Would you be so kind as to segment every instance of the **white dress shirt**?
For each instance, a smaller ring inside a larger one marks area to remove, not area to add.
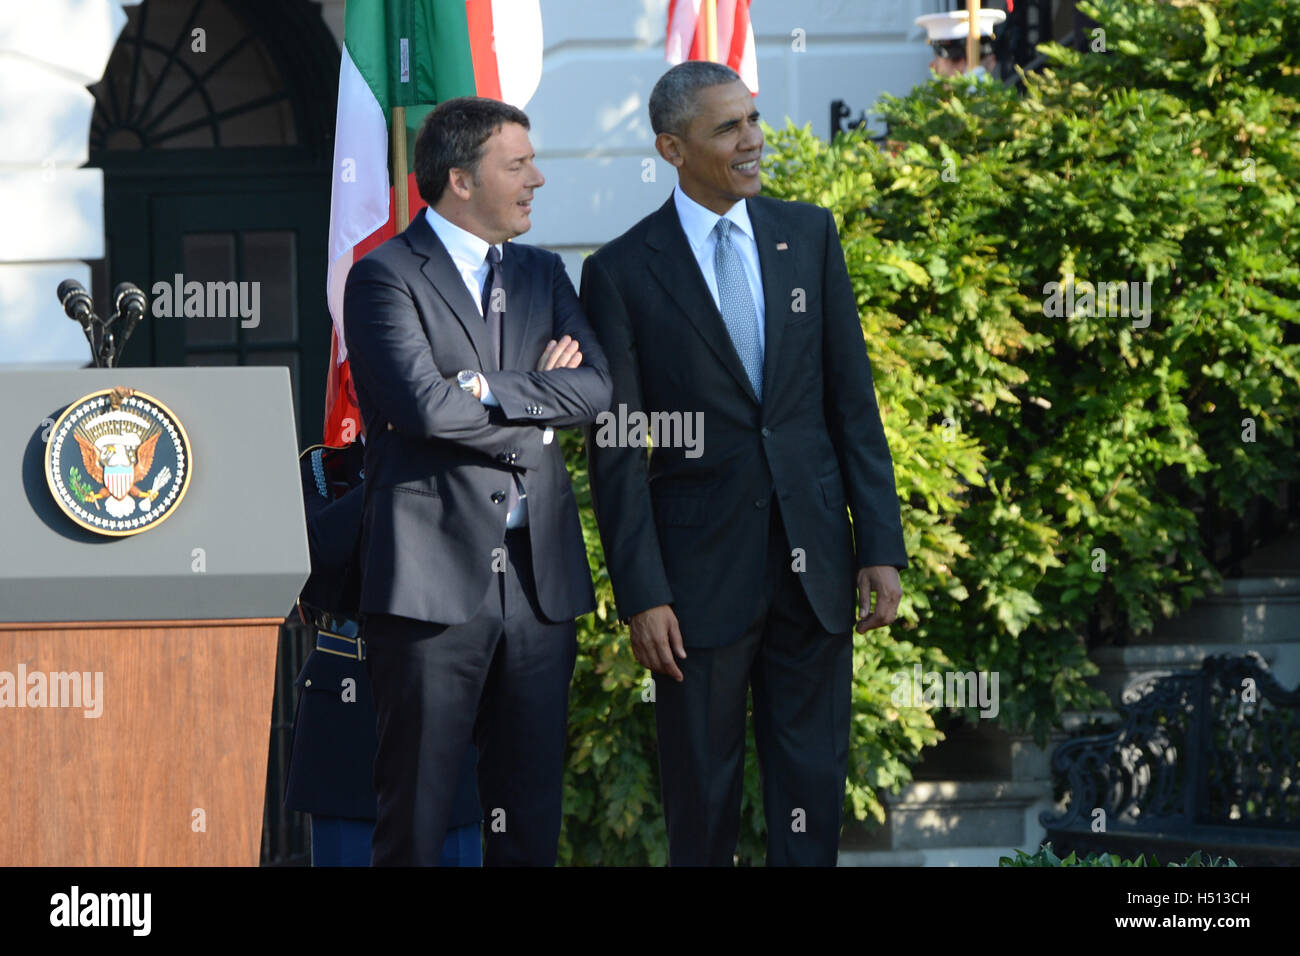
[[[723,217],[692,200],[678,185],[674,189],[673,197],[678,217],[714,302],[721,313],[721,305],[718,292],[714,256],[717,238],[713,232],[719,219]],[[740,257],[754,303],[760,349],[765,350],[765,305],[757,245],[745,201],[741,200],[734,204],[724,216],[739,228],[732,230],[732,245]]]
[[[488,275],[489,267],[486,258],[491,243],[453,223],[435,212],[432,207],[425,207],[426,220],[447,250],[481,316],[482,314],[482,291]],[[504,244],[498,244],[496,248],[500,254],[504,255]]]
[[[482,293],[490,271],[487,261],[488,248],[493,244],[451,222],[426,205],[425,212],[427,221],[447,250],[479,313],[483,316]],[[507,514],[507,528],[516,528],[526,524],[527,508],[526,493],[521,492],[519,504]],[[480,400],[484,405],[499,406],[485,378],[479,374]],[[543,436],[543,444],[549,444],[554,433],[548,426]],[[496,244],[497,252],[504,256],[504,244]]]

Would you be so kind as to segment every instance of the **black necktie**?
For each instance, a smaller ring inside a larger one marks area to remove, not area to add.
[[[491,354],[489,361],[492,370],[499,370],[501,366],[501,353],[504,294],[501,254],[495,246],[490,246],[486,257],[489,268],[482,295],[482,309],[491,344]]]
[[[502,271],[502,257],[496,246],[489,246],[486,258],[489,268],[488,275],[483,287],[482,308],[491,343],[490,363],[492,370],[499,370],[501,366],[501,350],[503,317],[505,302]],[[522,483],[518,476],[512,476],[507,499],[507,514],[514,510],[521,498]]]

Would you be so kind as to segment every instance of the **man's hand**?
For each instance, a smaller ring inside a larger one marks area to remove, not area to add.
[[[582,357],[577,340],[566,334],[559,341],[553,340],[549,341],[540,358],[537,367],[537,371],[546,371],[558,368],[567,368],[572,369],[580,366]]]
[[[871,629],[888,625],[895,620],[902,593],[898,570],[891,565],[864,567],[859,570],[857,580],[860,604],[860,615],[856,627],[857,633],[865,633]],[[871,595],[875,593],[875,608],[871,610]]]
[[[675,614],[669,605],[661,605],[641,612],[633,616],[630,623],[632,649],[638,662],[651,671],[669,676],[680,682],[684,678],[673,657],[686,658],[682,636]]]

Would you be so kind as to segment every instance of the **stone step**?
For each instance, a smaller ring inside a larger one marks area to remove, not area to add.
[[[1062,715],[1063,730],[1053,731],[1044,747],[1039,747],[1031,735],[1010,733],[990,720],[954,723],[944,729],[945,739],[925,750],[921,762],[913,769],[912,778],[917,782],[968,781],[1021,781],[1050,779],[1050,755],[1060,743],[1094,719],[1114,721],[1113,711],[1085,712],[1068,711]]]
[[[1274,676],[1284,687],[1292,687],[1300,683],[1300,641],[1273,641],[1246,645],[1235,643],[1135,644],[1123,647],[1107,646],[1094,649],[1089,655],[1101,672],[1089,682],[1105,693],[1113,703],[1120,703],[1123,690],[1133,681],[1148,675],[1175,673],[1199,669],[1205,657],[1216,654],[1240,655],[1250,651],[1258,652],[1268,665]]]
[[[886,808],[885,825],[870,831],[854,828],[847,830],[842,845],[845,851],[865,852],[929,850],[954,847],[997,846],[1004,850],[1025,844],[1028,831],[1032,840],[1042,834],[1037,822],[1037,813],[1051,804],[1052,789],[1049,781],[950,780],[946,781],[917,781],[903,787],[899,793],[881,796]]]
[[[1001,857],[1015,857],[1014,847],[988,846],[948,847],[925,850],[875,851],[846,851],[839,854],[838,865],[842,867],[854,866],[861,867],[996,867]],[[1027,853],[1034,853],[1039,847],[1019,846]]]
[[[1151,632],[1134,640],[1134,645],[1215,643],[1253,646],[1260,643],[1300,642],[1300,577],[1289,576],[1259,577],[1224,579],[1222,592],[1198,599],[1186,610],[1172,618],[1160,620]]]

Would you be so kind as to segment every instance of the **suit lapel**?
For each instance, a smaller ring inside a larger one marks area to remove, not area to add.
[[[773,214],[769,205],[751,197],[746,204],[757,245],[765,306],[765,328],[763,385],[766,400],[770,402],[778,382],[777,369],[780,361],[783,330],[791,310],[791,297],[796,286],[794,252],[790,247],[790,237],[784,234],[782,225]]]
[[[529,326],[532,319],[531,303],[533,278],[524,271],[522,255],[511,242],[506,242],[502,262],[505,308],[502,325],[502,369],[519,368],[522,348],[528,337]]]
[[[471,341],[481,368],[485,369],[494,367],[486,324],[444,245],[428,223],[422,211],[411,223],[403,234],[413,250],[425,258],[421,270],[464,329]]]
[[[646,244],[657,253],[649,256],[649,268],[685,317],[690,321],[722,364],[731,374],[749,398],[757,404],[758,400],[722,318],[704,279],[678,218],[671,195],[658,212],[646,238]]]

